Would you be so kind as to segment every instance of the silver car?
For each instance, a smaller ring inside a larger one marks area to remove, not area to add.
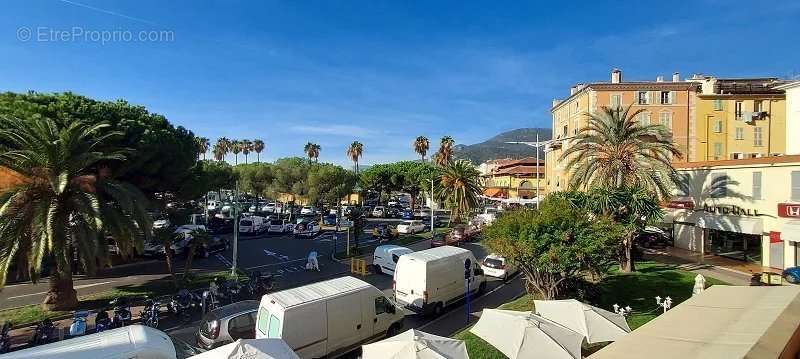
[[[238,302],[215,309],[205,315],[201,321],[199,329],[196,335],[196,342],[199,347],[209,350],[235,341],[239,339],[251,339],[255,338],[255,327],[258,307],[260,303],[255,300],[247,300]]]

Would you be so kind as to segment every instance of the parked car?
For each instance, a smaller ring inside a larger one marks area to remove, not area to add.
[[[379,274],[384,274],[393,275],[396,267],[396,264],[401,256],[409,253],[413,253],[413,250],[405,247],[394,245],[382,245],[375,248],[373,255],[373,267],[375,272]]]
[[[408,221],[404,221],[397,225],[396,229],[397,229],[398,233],[405,234],[413,234],[425,231],[427,227],[422,221],[418,220],[412,220]]]
[[[371,206],[367,206],[365,205],[360,208],[362,216],[370,217],[372,214],[372,210],[373,210]]]
[[[384,223],[380,223],[373,228],[372,233],[373,237],[383,240],[389,240],[398,238],[399,234],[397,229],[388,224]]]
[[[222,252],[229,248],[229,240],[223,237],[216,236],[212,236],[207,242],[203,243],[200,247],[195,249],[195,256],[197,257],[208,258],[211,253]],[[186,244],[188,248],[191,244],[192,238],[190,238]]]
[[[377,338],[397,335],[403,326],[404,312],[380,290],[360,279],[348,276],[315,283],[300,287],[267,294],[262,297],[257,317],[255,334],[257,338],[281,338],[302,358],[311,358],[334,357],[348,352]]]
[[[268,226],[266,218],[258,216],[250,216],[244,217],[239,221],[239,234],[246,234],[255,235],[260,234],[266,231]]]
[[[229,218],[211,217],[208,229],[210,233],[215,234],[225,234],[232,233],[234,229],[234,218]]]
[[[482,293],[486,287],[486,281],[483,271],[471,251],[465,249],[449,246],[445,246],[402,255],[399,259],[394,275],[394,291],[397,302],[412,311],[423,314],[441,315],[447,306],[458,301],[465,296],[465,265],[469,270],[470,279],[469,284],[470,292]]]
[[[5,359],[40,359],[44,358],[63,359],[83,359],[87,358],[118,359],[138,358],[157,359],[176,359],[176,349],[168,335],[157,329],[142,325],[131,325],[91,334],[16,351],[1,356]]]
[[[255,328],[257,313],[259,306],[259,301],[255,300],[246,300],[220,307],[209,312],[202,319],[198,330],[196,334],[196,342],[199,347],[208,350],[233,342],[239,339],[253,339],[255,336]]]
[[[503,279],[506,280],[517,271],[516,267],[509,264],[505,258],[496,254],[492,253],[485,258],[481,263],[481,267],[483,270],[485,275]]]
[[[387,212],[384,206],[375,206],[372,212],[372,217],[381,218],[385,217],[387,216]]]
[[[276,203],[273,202],[265,204],[262,208],[262,211],[265,212],[270,213],[274,213],[276,209]]]
[[[269,221],[269,226],[267,230],[268,233],[283,233],[287,231],[287,228],[286,221],[282,219],[273,219]]]
[[[442,222],[440,217],[434,215],[433,222],[434,227],[441,227],[443,223]],[[421,218],[421,220],[426,226],[430,227],[431,223],[431,221],[430,216],[426,216]]]
[[[317,235],[320,231],[320,226],[316,221],[303,220],[295,225],[293,229],[293,233],[295,237],[304,237],[311,238]]]
[[[218,201],[210,200],[212,201],[208,201],[207,210],[212,211],[216,211],[220,209],[220,204]]]
[[[784,281],[793,284],[800,284],[800,267],[791,267],[784,269],[782,276],[784,279]]]
[[[314,207],[308,206],[303,206],[299,213],[302,215],[314,215],[316,214],[316,210]]]
[[[647,226],[644,230],[638,233],[635,239],[635,243],[639,246],[645,248],[655,248],[662,249],[672,245],[671,236],[666,232],[657,227],[651,226]]]
[[[323,224],[329,226],[335,226],[337,221],[337,216],[334,214],[329,214],[323,217]]]
[[[172,225],[171,224],[170,220],[166,217],[161,217],[153,221],[152,228],[155,229],[161,229],[168,228]]]
[[[415,219],[414,212],[409,209],[405,209],[407,210],[403,210],[402,213],[401,218],[405,220],[411,220]]]

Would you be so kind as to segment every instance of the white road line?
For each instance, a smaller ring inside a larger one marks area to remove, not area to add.
[[[289,260],[277,263],[273,263],[269,264],[255,266],[244,268],[247,270],[276,266],[283,265],[290,263],[301,261],[307,261],[307,258],[298,258],[300,259]]]
[[[105,282],[101,282],[83,285],[75,286],[74,289],[76,290],[86,288],[103,285],[106,284],[113,283],[116,281],[107,281]],[[10,297],[6,298],[8,300],[20,298],[45,294],[47,294],[47,292],[37,292],[39,293],[34,293],[15,296]]]

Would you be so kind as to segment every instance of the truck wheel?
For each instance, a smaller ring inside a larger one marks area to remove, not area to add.
[[[442,303],[440,302],[436,304],[433,309],[433,313],[432,313],[434,317],[438,317],[442,315],[444,311],[444,308]]]

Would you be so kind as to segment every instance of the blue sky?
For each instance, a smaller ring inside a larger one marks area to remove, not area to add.
[[[625,79],[653,79],[658,75],[702,73],[720,76],[791,76],[800,73],[800,43],[795,38],[800,31],[800,2],[705,1],[523,2],[417,1],[166,1],[8,0],[0,13],[0,90],[53,92],[70,91],[100,99],[125,99],[159,113],[205,137],[262,138],[268,145],[263,160],[302,154],[302,146],[309,141],[322,145],[321,160],[346,164],[345,147],[355,139],[365,144],[363,164],[415,158],[410,142],[422,134],[436,141],[443,135],[453,136],[458,143],[476,143],[506,130],[524,127],[550,127],[549,106],[553,97],[564,97],[573,83],[608,79],[612,67],[622,68]],[[140,31],[168,31],[175,37],[170,41],[95,41],[100,35],[126,31],[137,37]],[[65,31],[79,35],[56,40],[51,31]],[[22,42],[20,32],[31,29],[31,39]]]

